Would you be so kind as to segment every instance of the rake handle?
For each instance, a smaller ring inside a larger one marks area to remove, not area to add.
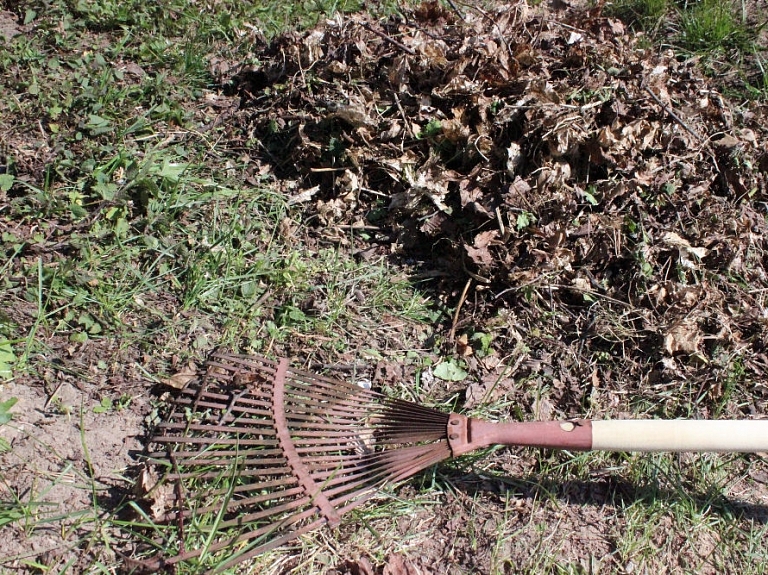
[[[685,451],[706,452],[768,452],[768,420],[613,420],[601,421],[579,420],[544,422],[518,422],[496,423],[470,418],[456,414],[450,414],[448,425],[448,437],[454,457],[491,445],[527,446],[553,449],[653,452],[681,452]]]

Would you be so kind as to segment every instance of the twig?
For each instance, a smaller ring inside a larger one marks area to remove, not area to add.
[[[414,140],[419,138],[414,131],[412,126],[398,97],[396,93],[394,93],[393,96],[397,106],[400,112],[407,130],[408,130]]]
[[[404,51],[412,55],[416,55],[416,51],[398,41],[384,33],[371,27],[368,23],[362,23],[363,27],[373,33],[377,35]]]
[[[470,287],[472,282],[472,277],[467,282],[460,297],[456,310],[453,317],[452,326],[448,336],[449,341],[453,341],[457,327],[460,311],[465,301]]]
[[[454,11],[457,15],[462,21],[466,21],[465,17],[464,16],[460,11],[456,4],[451,0],[446,0],[449,5]]]
[[[676,114],[666,105],[661,101],[658,97],[649,87],[645,86],[644,88],[664,111],[677,122],[687,131],[696,138],[702,143],[705,143],[705,139],[703,138],[691,128]]]

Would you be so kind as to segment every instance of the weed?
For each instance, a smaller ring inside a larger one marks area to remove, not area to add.
[[[13,374],[13,365],[18,361],[10,342],[4,341],[0,343],[0,380],[8,380],[12,378]]]
[[[7,424],[13,419],[13,414],[11,410],[18,401],[18,399],[13,397],[0,403],[0,426]],[[10,443],[4,438],[0,437],[0,453],[10,450]],[[0,525],[2,525],[2,515],[0,512]]]
[[[98,414],[113,411],[119,412],[129,407],[133,399],[129,394],[122,394],[116,401],[108,397],[102,398],[98,406],[93,407],[93,412]]]

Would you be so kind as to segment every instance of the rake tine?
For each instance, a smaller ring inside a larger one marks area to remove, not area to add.
[[[155,564],[169,565],[229,550],[240,549],[219,568],[223,569],[283,544],[323,524],[337,525],[340,516],[367,501],[386,485],[414,474],[451,454],[446,439],[447,414],[382,395],[345,382],[290,368],[285,360],[277,362],[262,357],[212,354],[204,374],[191,382],[170,402],[171,412],[159,426],[151,442],[159,447],[148,455],[148,462],[164,470],[163,481],[175,482],[179,508],[170,509],[162,519],[170,524],[187,522],[186,530],[207,533],[205,549],[181,550],[176,556],[164,558]],[[210,526],[200,522],[208,515],[217,517]]]

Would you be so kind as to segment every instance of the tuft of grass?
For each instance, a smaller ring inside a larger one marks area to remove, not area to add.
[[[680,29],[679,38],[680,45],[686,49],[696,52],[704,51],[711,52],[733,48],[744,54],[749,48],[749,41],[752,36],[745,24],[739,17],[730,3],[713,0],[700,0],[689,5],[687,2],[679,12]]]
[[[740,89],[746,96],[753,98],[768,98],[768,83],[765,68],[765,55],[768,46],[759,44],[760,32],[768,22],[758,14],[749,14],[748,5],[744,2],[708,0],[618,0],[606,6],[607,14],[621,19],[633,29],[647,33],[656,45],[670,43],[679,51],[703,56],[705,65],[716,76],[729,76],[735,73],[742,85]],[[732,92],[735,87],[727,85],[723,91]]]
[[[669,13],[671,6],[670,0],[619,0],[608,7],[608,13],[623,20],[634,29],[653,31],[659,28],[665,16]]]

